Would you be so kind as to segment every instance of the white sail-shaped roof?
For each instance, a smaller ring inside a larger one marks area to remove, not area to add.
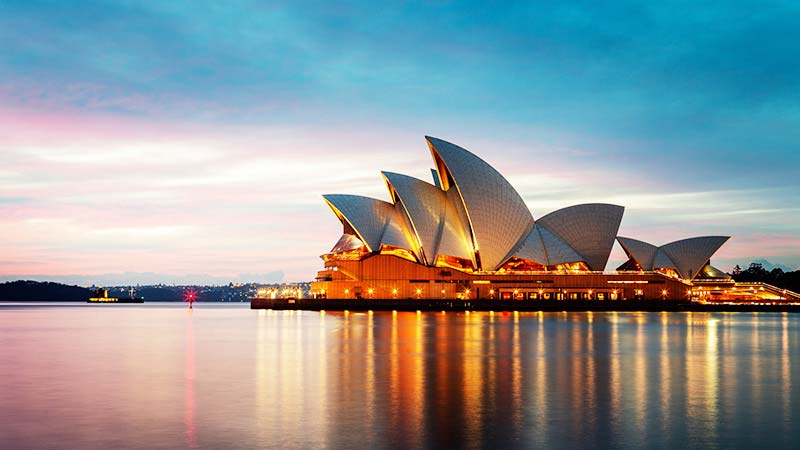
[[[707,265],[711,257],[730,237],[724,236],[706,236],[690,238],[672,242],[658,247],[648,243],[634,239],[621,237],[617,238],[627,255],[634,260],[645,270],[651,270],[665,268],[674,269],[681,278],[692,279]]]
[[[434,160],[442,189],[447,190],[455,188],[461,197],[468,220],[476,253],[479,257],[480,268],[484,270],[496,270],[532,229],[534,222],[531,214],[521,197],[502,175],[484,161],[468,151],[454,144],[432,137],[426,137]]]
[[[357,234],[359,239],[366,245],[369,251],[374,252],[379,250],[385,228],[395,214],[395,208],[393,204],[380,200],[363,196],[336,194],[330,194],[322,196],[343,224],[347,222]]]
[[[700,276],[703,278],[731,279],[731,276],[719,269],[710,265],[711,264],[706,264],[700,272]]]
[[[393,213],[391,214],[381,237],[380,244],[403,249],[411,250],[417,259],[421,260],[419,253],[419,245],[413,233],[411,226],[401,204],[395,204]]]
[[[343,252],[359,248],[363,245],[362,241],[356,236],[348,233],[344,233],[336,243],[330,251],[330,253],[336,253]]]
[[[546,228],[537,223],[534,228],[540,235],[544,246],[547,257],[548,265],[555,265],[576,262],[585,261],[584,257],[576,252],[569,244]]]
[[[436,256],[452,256],[465,259],[472,262],[475,267],[475,258],[472,249],[469,225],[468,220],[459,195],[454,189],[444,193],[447,199],[445,215],[441,224],[440,234],[438,244],[436,250]]]
[[[469,252],[469,231],[445,192],[431,184],[409,176],[388,172],[382,172],[392,196],[408,217],[411,229],[422,247],[420,252],[426,264],[433,265],[439,253],[462,258],[471,259]]]
[[[561,264],[579,262],[585,262],[585,258],[574,249],[564,240],[546,228],[537,223],[523,242],[520,248],[515,252],[513,256],[532,261],[548,266],[552,266]]]
[[[708,262],[712,255],[731,237],[725,236],[704,236],[685,239],[663,245],[661,248],[670,258],[675,263],[676,269],[683,278],[692,279]]]
[[[618,241],[629,258],[633,259],[644,270],[653,270],[655,257],[658,250],[656,246],[646,242],[630,238],[622,237],[617,237]]]
[[[537,262],[543,265],[549,265],[546,251],[538,227],[534,226],[520,248],[515,252],[514,256],[518,258],[525,259],[531,261]]]
[[[567,207],[550,213],[538,219],[536,223],[552,232],[561,238],[574,250],[583,257],[582,259],[591,270],[598,271],[604,270],[609,258],[624,212],[624,208],[616,205],[595,203],[596,204],[584,204]]]
[[[668,255],[664,252],[663,248],[659,247],[655,255],[653,262],[652,269],[669,268],[677,270],[677,266]]]

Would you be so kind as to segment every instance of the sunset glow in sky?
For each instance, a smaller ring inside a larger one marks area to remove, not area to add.
[[[392,8],[379,2],[286,2],[122,1],[51,2],[0,0],[0,276],[150,272],[167,275],[205,274],[253,281],[280,270],[288,281],[311,280],[323,262],[318,258],[338,240],[342,226],[320,198],[325,193],[351,193],[389,199],[379,171],[388,170],[430,180],[431,157],[423,138],[426,133],[461,145],[491,163],[517,188],[537,218],[552,210],[583,202],[609,202],[627,207],[619,234],[659,244],[694,235],[720,234],[733,236],[711,262],[725,270],[756,258],[800,268],[800,11],[798,2],[616,2],[612,4],[548,2],[502,2],[491,6],[449,1],[403,2]],[[610,267],[625,259],[617,245]]]

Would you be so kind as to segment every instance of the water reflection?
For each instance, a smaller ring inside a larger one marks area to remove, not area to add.
[[[195,433],[195,397],[194,388],[195,368],[194,343],[192,319],[193,309],[188,309],[188,323],[186,327],[186,362],[184,375],[185,395],[185,414],[184,418],[186,442],[186,447],[195,449],[197,445]]]
[[[345,351],[340,360],[353,364],[360,360],[368,376],[363,399],[370,408],[381,409],[381,395],[388,395],[388,414],[368,416],[369,420],[342,423],[334,417],[333,429],[349,429],[359,436],[370,436],[377,422],[385,431],[386,442],[414,448],[426,447],[585,448],[629,447],[638,448],[735,446],[743,433],[730,425],[731,421],[765,430],[779,426],[785,432],[774,436],[764,434],[760,438],[779,443],[793,442],[797,437],[786,433],[783,417],[797,408],[797,393],[791,391],[790,376],[798,368],[790,361],[791,345],[797,346],[797,321],[780,315],[776,338],[781,345],[774,348],[759,348],[758,338],[747,331],[753,327],[765,329],[760,320],[741,315],[588,313],[584,314],[398,313],[371,315],[359,322],[351,315],[339,323],[351,332],[363,326],[369,330],[366,352],[353,347],[353,336],[343,330],[339,344]],[[771,376],[766,360],[775,366],[781,401],[779,410],[764,402],[756,407],[771,410],[776,424],[770,425],[769,415],[751,416],[752,402],[763,400],[756,394]],[[750,377],[727,378],[730,368],[752,357],[758,360],[759,366],[748,364]],[[333,374],[332,385],[344,385],[353,381]],[[741,391],[751,391],[754,395],[742,398]],[[342,403],[339,393],[330,402]],[[347,439],[340,444],[358,444]],[[369,445],[380,445],[380,437]],[[750,436],[745,442],[756,443]]]
[[[504,448],[798,448],[800,439],[792,420],[800,411],[797,383],[800,316],[781,314],[505,313],[305,313],[205,307],[192,310],[153,307],[137,309],[64,309],[0,311],[0,416],[0,448]]]

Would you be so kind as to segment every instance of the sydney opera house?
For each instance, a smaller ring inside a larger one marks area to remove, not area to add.
[[[623,206],[598,203],[570,206],[535,219],[520,195],[500,173],[480,158],[459,146],[436,138],[425,137],[433,159],[433,183],[396,173],[382,172],[391,202],[355,195],[325,195],[324,199],[342,225],[343,233],[330,251],[322,256],[324,267],[312,284],[311,294],[314,298],[371,299],[617,300],[669,299],[684,300],[720,293],[736,287],[730,277],[710,265],[710,258],[729,238],[725,236],[695,237],[659,245],[617,235],[624,213]],[[615,241],[619,242],[629,259],[615,271],[605,271]]]

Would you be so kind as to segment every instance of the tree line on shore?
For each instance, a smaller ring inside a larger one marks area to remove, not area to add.
[[[780,268],[775,268],[768,270],[760,263],[752,261],[747,269],[743,269],[737,264],[729,275],[737,282],[761,282],[773,285],[779,288],[786,289],[796,292],[800,292],[800,270],[790,271],[785,271]]]

